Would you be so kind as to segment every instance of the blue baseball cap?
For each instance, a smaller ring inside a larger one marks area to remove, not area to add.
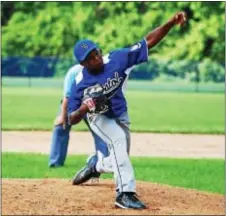
[[[78,61],[78,62],[82,62],[87,57],[89,53],[95,49],[96,49],[98,48],[97,43],[96,45],[93,41],[86,39],[82,40],[81,40],[76,43],[74,47],[74,55]]]

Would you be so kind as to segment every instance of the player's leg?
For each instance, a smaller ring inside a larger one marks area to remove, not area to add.
[[[116,121],[122,128],[126,135],[127,145],[127,153],[130,154],[131,139],[130,132],[130,122],[128,114],[128,112],[124,112],[121,116],[116,119]]]
[[[111,157],[109,157],[110,152],[109,151],[107,145],[107,143],[102,140],[95,132],[93,132],[88,123],[86,119],[85,122],[89,128],[93,136],[95,142],[95,146],[98,158],[97,165],[96,165],[98,172],[103,173],[113,173],[113,169],[112,164]],[[125,132],[127,144],[127,152],[129,155],[130,143],[130,135],[129,126],[130,124],[128,114],[129,113],[125,112],[116,120],[118,121],[116,121],[123,130]],[[81,170],[77,172],[73,178],[73,183],[76,178],[76,177],[84,168],[81,169]],[[93,155],[88,158],[86,166],[86,168],[90,160]]]
[[[146,208],[144,204],[138,199],[135,192],[136,190],[134,171],[131,163],[129,157],[127,150],[128,150],[127,137],[125,131],[120,124],[119,124],[113,119],[108,118],[103,115],[99,115],[98,117],[94,119],[90,122],[90,126],[94,132],[98,134],[108,145],[110,153],[110,156],[106,158],[105,156],[102,161],[105,166],[105,160],[111,159],[114,175],[116,186],[117,195],[115,205],[121,208],[130,208],[141,209]],[[96,163],[96,170],[98,173],[98,166]]]
[[[94,121],[90,122],[90,125],[93,131],[101,137],[108,145],[108,146],[110,153],[109,157],[105,157],[102,161],[105,166],[105,161],[111,159],[114,175],[114,177],[116,181],[116,184],[118,184],[119,192],[127,191],[134,192],[135,192],[135,180],[134,173],[127,151],[127,142],[126,135],[124,131],[120,125],[118,125],[114,119],[110,119],[106,117],[103,115],[99,115]]]
[[[85,122],[89,128],[93,137],[95,146],[95,154],[90,155],[87,160],[86,165],[75,174],[72,180],[72,184],[75,185],[83,183],[91,178],[97,180],[100,176],[101,173],[91,173],[89,168],[90,164],[92,164],[94,160],[102,160],[102,157],[108,157],[109,155],[109,153],[107,145],[96,133],[91,130],[87,121],[85,121]],[[102,171],[105,172],[113,172],[111,162],[109,162],[109,165]],[[110,170],[106,170],[107,167],[110,167]],[[89,172],[86,172],[87,171]]]
[[[92,135],[94,140],[95,146],[96,153],[97,152],[102,153],[100,154],[104,156],[102,157],[106,157],[109,156],[109,153],[107,145],[96,133],[91,130]]]
[[[97,133],[93,130],[92,129],[87,121],[85,121],[91,132],[95,141],[95,145],[97,154],[98,155],[92,156],[97,159],[95,159],[95,163],[97,162],[96,168],[97,166],[98,173],[114,173],[114,170],[112,164],[112,155],[110,155],[109,147],[107,146],[110,145],[106,143],[106,139],[104,142],[103,138],[100,137],[102,134],[101,135]],[[77,172],[73,178],[72,183],[76,185],[79,184],[83,183],[93,177],[97,176],[94,172],[94,176],[89,172],[86,173],[86,170],[90,170],[89,169],[90,160],[92,163],[93,159],[91,155],[87,161],[87,165]],[[114,123],[119,127],[115,121],[114,119]],[[124,132],[122,131],[124,130],[120,129],[121,132]],[[113,126],[112,129],[113,130],[114,130]],[[127,142],[126,145],[127,147]]]
[[[129,128],[130,124],[129,117],[127,112],[126,112],[122,114],[116,121],[123,130],[126,136],[127,146],[127,152],[129,156],[130,150],[131,141],[130,134],[130,130]],[[111,157],[104,156],[103,154],[99,153],[98,156],[98,160],[96,166],[97,170],[101,173],[113,173],[113,169],[112,164]],[[119,183],[116,183],[116,191],[119,195],[120,187],[119,189],[120,185]],[[105,158],[105,159],[102,158],[106,157]]]
[[[113,171],[111,157],[108,157],[110,153],[107,148],[107,143],[103,141],[97,141],[96,142],[96,143],[100,143],[100,146],[97,147],[96,150],[98,154],[98,159],[97,166],[98,171],[102,173],[112,173]],[[124,112],[117,120],[116,118],[116,123],[122,128],[126,136],[127,150],[128,155],[130,151],[130,145],[131,141],[130,134],[130,130],[129,128],[130,124],[129,117],[127,112]],[[97,137],[97,140],[99,139],[102,140],[95,132],[93,132],[89,126],[89,124],[87,124],[90,129],[91,130],[95,140],[95,137]],[[100,147],[103,146],[102,148]],[[106,155],[105,153],[106,150]],[[104,160],[102,159],[105,158]]]
[[[128,114],[129,113],[125,112],[117,119],[116,118],[116,123],[122,128],[126,136],[127,150],[128,156],[130,152],[131,139],[130,136],[130,128],[129,130],[130,123],[129,119]],[[101,172],[105,173],[109,173],[113,172],[111,157],[106,157],[109,155],[106,155],[106,156],[98,152],[99,153],[98,156],[97,169]],[[106,158],[103,160],[104,156]],[[93,132],[93,134],[97,135]],[[106,142],[105,145],[107,146]]]
[[[54,126],[53,130],[51,143],[50,147],[49,164],[50,167],[54,167],[63,166],[67,155],[68,147],[70,137],[70,133],[71,127],[72,126],[66,125],[66,128],[64,129],[62,124]],[[61,106],[59,112],[58,114],[60,114],[61,110]]]
[[[114,173],[114,168],[112,159],[112,155],[113,151],[109,151],[111,149],[112,144],[107,141],[102,136],[98,129],[98,133],[92,126],[90,128],[94,136],[95,137],[99,137],[100,139],[105,141],[104,143],[108,148],[108,150],[110,154],[106,156],[100,151],[98,149],[97,154],[98,155],[95,155],[88,160],[86,166],[76,173],[72,181],[73,185],[77,185],[85,182],[92,178],[96,177],[100,173]],[[114,122],[115,126],[111,130],[116,132],[117,135],[122,136],[123,136],[124,141],[126,142],[126,137],[121,128],[116,122],[115,120],[111,120]],[[126,151],[126,145],[128,144],[124,143],[125,149],[125,153]],[[115,130],[115,128],[119,128],[120,131]],[[119,177],[114,180],[119,181]],[[116,183],[117,186],[120,186],[121,184]],[[93,170],[92,166],[93,167],[95,168]]]
[[[67,127],[65,130],[62,125],[58,125],[54,127],[53,131],[51,144],[50,148],[49,165],[51,167],[63,166],[66,158],[68,147],[69,140],[70,134],[69,136],[70,131],[70,127]]]
[[[104,157],[107,157],[109,154],[108,148],[106,143],[94,132],[92,130],[89,125],[88,121],[85,118],[84,121],[88,127],[92,135],[94,140],[95,148],[96,152],[100,152]]]
[[[100,162],[106,170],[107,165],[109,165],[109,172],[113,171],[116,185],[116,189],[117,195],[115,203],[116,206],[122,208],[130,208],[141,209],[146,208],[144,204],[137,198],[135,191],[135,180],[133,168],[131,163],[127,152],[128,148],[126,134],[124,130],[121,125],[117,123],[115,119],[110,119],[102,115],[96,117],[91,119],[93,120],[89,122],[92,130],[108,144],[110,155],[98,160],[96,155],[92,156],[86,167],[77,174],[73,180],[73,184],[80,184],[85,182],[96,175],[101,172],[100,166]]]

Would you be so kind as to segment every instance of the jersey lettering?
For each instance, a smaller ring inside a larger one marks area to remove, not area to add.
[[[115,89],[119,86],[120,86],[121,83],[123,79],[121,76],[120,78],[118,72],[115,72],[115,77],[111,79],[112,78],[108,78],[107,81],[103,86],[104,90],[104,94],[108,94],[109,93]]]

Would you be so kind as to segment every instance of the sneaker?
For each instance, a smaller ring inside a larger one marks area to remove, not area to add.
[[[97,172],[95,168],[98,159],[97,155],[92,155],[87,161],[87,162],[86,166],[76,173],[77,174],[73,177],[72,184],[74,185],[78,185],[83,183],[91,179],[98,179],[100,177],[100,173]]]
[[[144,203],[139,200],[136,193],[132,192],[124,192],[120,193],[117,197],[115,202],[115,206],[120,208],[127,209],[146,209],[146,207]]]

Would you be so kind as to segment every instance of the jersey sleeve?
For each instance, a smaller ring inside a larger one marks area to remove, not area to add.
[[[144,62],[148,61],[148,50],[147,43],[145,39],[143,39],[143,40],[128,48],[126,48],[128,54],[127,59],[127,66],[128,68],[141,63]]]
[[[71,88],[73,84],[74,83],[76,78],[78,74],[81,70],[81,67],[76,65],[77,66],[72,66],[74,67],[70,68],[65,77],[64,81],[64,85],[63,96],[69,98],[71,93]]]
[[[69,114],[75,111],[81,106],[82,94],[82,90],[80,86],[75,84],[77,83],[75,81],[72,85],[71,89],[71,93],[69,98],[68,101],[68,105],[67,110],[68,114]]]
[[[119,64],[121,69],[125,72],[126,70],[131,68],[136,65],[141,63],[144,62],[148,61],[148,50],[147,43],[145,39],[142,40],[134,45],[127,48],[124,48],[113,51],[110,54],[110,58],[112,59]]]

